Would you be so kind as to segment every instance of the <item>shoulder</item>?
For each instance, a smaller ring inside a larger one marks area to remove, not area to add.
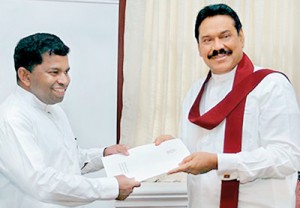
[[[2,125],[9,124],[15,126],[32,126],[33,120],[33,115],[29,112],[28,111],[28,106],[24,107],[19,101],[19,100],[14,97],[14,95],[11,95],[1,104],[0,109],[0,128]]]
[[[202,78],[194,82],[187,92],[184,98],[183,102],[183,106],[186,106],[193,102],[197,96],[205,80],[206,79]]]
[[[192,84],[192,85],[189,89],[186,95],[187,96],[196,96],[201,88],[204,82],[204,79],[200,79],[198,80]]]
[[[276,87],[274,86],[282,87],[286,87],[291,88],[292,86],[290,82],[288,77],[282,72],[275,70],[271,70],[274,72],[269,74],[262,80],[262,85],[266,86],[265,87],[269,86],[269,88]],[[268,68],[259,67],[255,67],[255,71],[259,71]]]
[[[295,92],[293,87],[287,76],[282,73],[283,72],[276,71],[275,73],[271,73],[265,77],[251,93],[251,97],[253,97],[263,103],[281,103],[281,105],[289,103],[290,106],[293,105],[297,106],[297,100]],[[260,70],[262,69],[257,69]]]

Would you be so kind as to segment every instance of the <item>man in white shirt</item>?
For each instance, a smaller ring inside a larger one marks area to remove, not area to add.
[[[82,175],[103,168],[101,157],[117,153],[128,154],[127,147],[123,145],[114,145],[106,148],[80,149],[74,136],[68,120],[63,110],[57,103],[62,101],[70,81],[68,55],[69,49],[56,35],[45,33],[37,33],[21,39],[15,49],[14,58],[18,85],[15,92],[4,101],[0,108],[0,208],[52,208],[78,206],[98,200],[105,200],[112,199],[123,200],[127,198],[134,188],[140,186],[140,182],[122,175],[109,178],[89,178]]]
[[[183,105],[181,132],[181,137],[188,147],[192,154],[183,160],[176,169],[170,171],[169,174],[180,172],[188,172],[188,183],[189,208],[207,207],[212,208],[234,208],[238,207],[249,208],[258,207],[283,208],[281,207],[295,208],[295,194],[300,158],[300,113],[293,87],[285,76],[275,71],[263,69],[253,65],[251,61],[243,51],[244,43],[244,35],[238,15],[228,6],[222,3],[205,7],[198,14],[195,26],[195,36],[197,40],[199,52],[204,61],[211,68],[206,80],[200,80],[194,84],[186,96]],[[164,141],[173,138],[169,135],[162,135],[155,140],[157,145]]]

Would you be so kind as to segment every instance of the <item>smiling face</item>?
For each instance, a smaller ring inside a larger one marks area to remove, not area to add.
[[[238,33],[234,25],[234,20],[230,16],[226,15],[215,15],[217,16],[208,17],[204,19],[199,28],[199,39],[198,48],[200,56],[202,57],[204,61],[211,69],[212,73],[216,74],[220,74],[225,73],[230,71],[239,63],[243,56],[244,35],[242,30]],[[226,51],[232,51],[232,53],[227,53],[219,54],[215,56],[211,57],[214,51],[220,51],[222,48]]]
[[[18,75],[21,81],[20,86],[35,95],[38,99],[44,103],[49,105],[58,103],[62,101],[64,97],[67,88],[70,82],[70,78],[68,73],[70,69],[68,61],[68,56],[62,56],[46,53],[41,56],[43,60],[41,64],[35,65],[31,73],[21,66],[18,71]]]

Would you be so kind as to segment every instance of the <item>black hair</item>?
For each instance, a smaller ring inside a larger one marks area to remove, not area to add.
[[[207,6],[200,10],[197,16],[195,26],[195,37],[198,43],[199,43],[199,28],[202,21],[208,17],[210,17],[218,15],[225,15],[229,16],[234,20],[235,24],[236,25],[234,25],[239,35],[239,33],[242,27],[242,25],[239,18],[237,14],[232,8],[225,4],[214,4],[212,5]]]
[[[54,55],[66,56],[69,52],[69,47],[65,45],[61,39],[55,35],[47,33],[38,33],[25,37],[19,41],[15,48],[14,55],[14,65],[17,74],[18,69],[21,67],[27,68],[26,69],[31,72],[35,66],[43,62],[42,55],[47,52],[49,55],[56,54]],[[18,75],[17,76],[17,80],[19,80]]]

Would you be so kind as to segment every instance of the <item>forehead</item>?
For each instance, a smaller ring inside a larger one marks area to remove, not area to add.
[[[215,33],[221,33],[225,31],[236,31],[235,24],[234,20],[229,16],[227,15],[215,15],[217,16],[208,17],[203,20],[199,27],[199,33],[200,37],[208,35],[211,35]]]
[[[42,58],[43,62],[41,63],[58,62],[68,62],[68,58],[67,54],[66,56],[57,55],[52,53],[53,54],[49,54],[48,52],[46,52],[42,54]]]
[[[42,63],[35,66],[37,67],[34,68],[43,68],[43,70],[54,69],[63,70],[67,70],[70,68],[68,60],[68,56],[63,56],[52,54],[51,55],[48,53],[43,53],[42,55],[42,59],[43,59]]]

